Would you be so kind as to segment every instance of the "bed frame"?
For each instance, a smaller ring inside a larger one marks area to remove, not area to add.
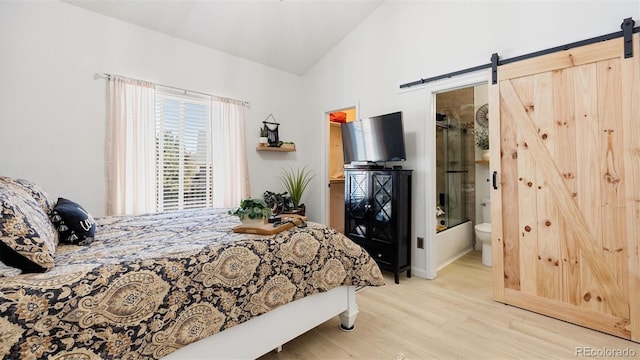
[[[353,330],[358,311],[358,307],[355,299],[355,286],[341,286],[325,292],[316,294],[293,301],[236,326],[209,337],[190,344],[170,354],[162,359],[196,359],[200,358],[243,359],[255,359],[273,350],[280,351],[283,344],[339,314],[341,321],[340,328],[346,331]]]

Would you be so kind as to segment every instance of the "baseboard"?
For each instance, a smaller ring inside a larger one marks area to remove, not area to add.
[[[439,271],[453,262],[457,260],[463,256],[474,250],[474,248],[472,247],[468,247],[455,254],[449,258],[447,259],[442,263],[438,265],[437,270],[438,271]]]
[[[427,277],[427,273],[424,269],[420,269],[413,267],[412,266],[411,271],[412,276],[415,276],[420,278],[429,279],[428,275]]]

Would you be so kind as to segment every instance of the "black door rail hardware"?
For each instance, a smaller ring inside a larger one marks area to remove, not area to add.
[[[625,18],[621,26],[623,34],[624,42],[624,58],[633,58],[633,52],[632,35],[634,31],[633,27],[636,22],[631,18]]]
[[[492,76],[492,84],[497,84],[497,77],[498,75],[497,68],[499,64],[499,56],[497,53],[493,53],[491,58]]]
[[[640,32],[640,27],[634,27],[635,21],[630,17],[623,20],[620,31],[599,36],[543,50],[506,59],[500,59],[497,53],[493,54],[489,63],[452,72],[399,85],[400,89],[404,89],[464,74],[486,69],[492,68],[492,84],[497,84],[497,67],[502,65],[553,53],[587,45],[623,37],[624,41],[624,57],[627,58],[633,57],[633,53],[632,34]]]

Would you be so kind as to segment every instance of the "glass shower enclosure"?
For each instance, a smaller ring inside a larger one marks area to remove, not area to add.
[[[442,231],[460,224],[469,220],[467,212],[467,195],[464,189],[468,182],[467,147],[469,132],[467,128],[461,124],[459,120],[451,118],[444,114],[438,113],[436,119],[436,187],[437,195],[436,214],[437,218],[436,231]]]

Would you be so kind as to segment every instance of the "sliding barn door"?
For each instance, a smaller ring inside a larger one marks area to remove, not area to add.
[[[623,58],[623,38],[616,39],[529,59],[498,67],[498,84],[490,86],[490,103],[491,169],[495,174],[497,189],[491,191],[492,200],[494,276],[494,296],[495,300],[640,342],[640,297],[638,248],[640,232],[640,53],[637,33],[633,39],[634,49],[633,58]]]

